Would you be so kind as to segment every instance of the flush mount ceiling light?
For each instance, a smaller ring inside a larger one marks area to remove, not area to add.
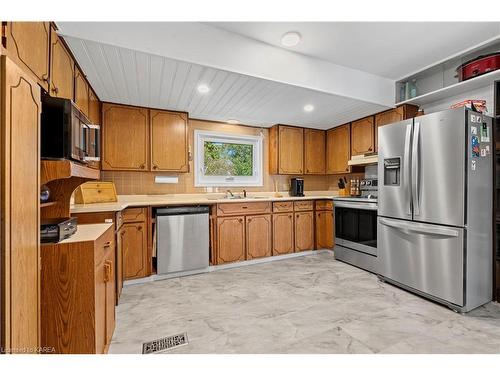
[[[283,35],[281,39],[281,43],[283,46],[290,47],[296,46],[301,40],[301,36],[298,32],[292,31],[294,32],[288,32]]]
[[[200,84],[199,86],[198,84],[197,90],[199,93],[204,94],[209,92],[210,90],[209,86],[205,84]]]
[[[228,118],[227,123],[232,124],[239,124],[239,121],[235,119],[229,119]]]
[[[312,104],[308,104],[306,105],[305,105],[303,109],[304,109],[305,112],[310,112],[314,110],[314,106]]]

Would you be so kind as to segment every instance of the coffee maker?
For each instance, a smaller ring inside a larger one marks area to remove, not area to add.
[[[304,197],[304,180],[301,178],[292,178],[291,181],[290,196]]]

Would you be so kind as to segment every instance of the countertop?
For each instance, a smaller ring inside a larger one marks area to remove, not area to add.
[[[110,227],[114,225],[114,223],[101,223],[99,224],[80,224],[77,226],[77,230],[75,234],[68,238],[59,242],[58,244],[64,244],[78,242],[95,241],[107,231]]]
[[[339,195],[336,191],[315,191],[313,192],[306,192],[306,196],[302,197],[293,197],[288,195],[288,193],[281,193],[284,197],[275,197],[273,192],[249,193],[247,198],[235,199],[228,199],[224,198],[224,194],[217,193],[197,194],[178,194],[156,195],[118,195],[118,201],[110,203],[78,204],[72,204],[70,208],[71,213],[115,212],[120,211],[128,207],[147,206],[189,205],[196,205],[200,204],[209,205],[221,203],[276,201],[304,200],[319,199],[331,199]]]

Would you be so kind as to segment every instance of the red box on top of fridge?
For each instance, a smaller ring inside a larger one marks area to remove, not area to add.
[[[481,113],[487,113],[486,100],[465,100],[454,104],[450,107],[452,109],[456,108],[465,107],[469,109],[474,110]]]

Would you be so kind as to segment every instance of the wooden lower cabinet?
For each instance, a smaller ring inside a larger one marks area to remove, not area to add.
[[[246,259],[251,259],[272,256],[272,228],[271,215],[257,215],[255,216],[246,216]]]
[[[115,324],[115,278],[114,227],[112,226],[96,239],[77,242],[67,240],[57,244],[42,244],[41,249],[42,272],[41,277],[41,347],[54,348],[54,353],[65,354],[83,354],[106,353],[110,344]]]
[[[333,215],[333,211],[317,211],[315,223],[316,227],[316,249],[332,249],[334,245],[334,236]]]
[[[294,251],[294,224],[293,211],[288,213],[276,213],[272,215],[273,219],[273,242],[272,255],[281,255],[295,252]]]
[[[295,224],[294,228],[295,240],[295,251],[314,250],[314,215],[312,211],[307,211],[305,212],[295,212]]]
[[[124,223],[119,233],[121,243],[123,260],[123,275],[125,280],[146,277],[148,271],[147,262],[147,230],[145,222],[139,222],[135,223]]]
[[[245,260],[245,216],[238,216],[236,217],[221,217],[217,218],[217,263],[219,264],[235,262]]]

